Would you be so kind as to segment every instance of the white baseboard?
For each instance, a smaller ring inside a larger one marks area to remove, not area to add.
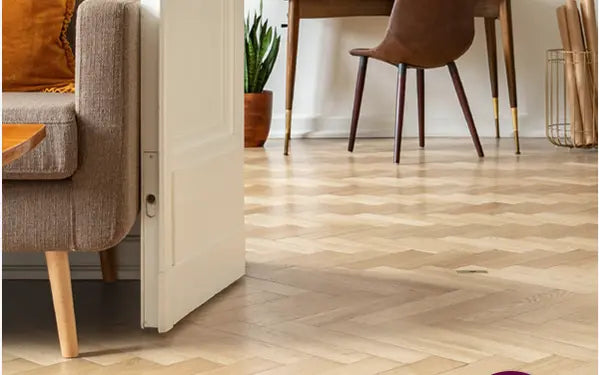
[[[293,116],[292,138],[347,138],[349,133],[350,117],[319,116],[298,114]],[[426,135],[432,137],[471,137],[463,117],[449,118],[436,118],[429,115],[426,120]],[[394,136],[394,118],[390,117],[364,117],[360,119],[358,130],[358,138],[389,138]],[[545,137],[544,119],[534,121],[524,114],[520,114],[520,136],[524,138],[532,138]],[[480,137],[495,137],[495,122],[490,118],[475,119]],[[280,139],[284,137],[285,132],[284,117],[274,115],[269,138]],[[403,133],[404,137],[418,137],[417,123],[416,119],[406,118]],[[502,136],[506,138],[513,137],[512,118],[502,117],[500,121]]]
[[[46,265],[43,253],[2,253],[2,279],[48,279]],[[140,238],[138,234],[130,234],[118,245],[116,250],[117,274],[118,279],[123,280],[139,280],[140,276]],[[92,280],[101,279],[101,271],[98,253],[94,252],[74,252],[70,254],[71,274],[72,279],[77,280]]]

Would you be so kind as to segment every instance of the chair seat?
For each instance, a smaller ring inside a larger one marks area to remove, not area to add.
[[[72,176],[77,168],[78,149],[77,144],[77,127],[75,111],[75,94],[15,92],[3,92],[2,98],[3,103],[2,116],[3,123],[37,123],[46,125],[46,138],[33,150],[19,159],[3,167],[3,179],[10,180],[55,180],[64,179]]]
[[[350,55],[355,56],[364,56],[371,57],[372,53],[372,49],[366,48],[356,48],[351,50],[350,51]]]
[[[370,48],[356,48],[349,51],[350,55],[360,57],[366,57],[371,58],[388,63],[392,65],[396,66],[402,63],[412,68],[438,68],[447,65],[448,62],[453,60],[448,60],[447,55],[435,54],[422,54],[417,50],[413,50],[392,41],[387,45]]]
[[[350,50],[349,54],[353,56],[364,57],[371,57],[376,59],[383,60],[383,56],[378,56],[380,55],[375,52],[377,52],[375,48],[357,48]]]
[[[393,65],[397,65],[398,63],[389,58],[383,54],[378,52],[376,48],[356,48],[349,51],[350,55],[360,57],[367,57],[376,59]],[[406,63],[408,62],[403,62]]]
[[[397,65],[400,63],[405,63],[411,66],[411,64],[407,61],[395,61],[391,58],[376,48],[356,48],[349,51],[350,55],[360,57],[367,57],[372,58],[388,63],[392,65]]]

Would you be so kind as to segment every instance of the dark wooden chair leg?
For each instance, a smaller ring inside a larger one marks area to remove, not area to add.
[[[355,91],[353,108],[350,132],[348,148],[348,152],[353,152],[354,148],[361,106],[365,82],[368,59],[369,58],[365,56],[361,56],[360,60]]]
[[[455,63],[452,62],[447,65],[459,100],[471,134],[472,139],[479,157],[484,157],[484,154],[479,138],[472,115],[465,92]]]
[[[112,248],[99,252],[102,274],[103,281],[106,283],[114,283],[117,279],[117,270],[116,261],[115,248]]]
[[[406,77],[407,73],[407,68],[406,64],[399,64],[398,67],[397,98],[396,99],[396,121],[395,138],[394,161],[398,165],[400,161],[400,156],[402,136],[405,102]]]
[[[496,138],[500,138],[499,116],[498,93],[498,78],[496,34],[495,23],[496,22],[495,18],[485,18],[485,24],[486,38],[488,62],[490,78],[493,105],[495,124],[495,128]]]
[[[499,8],[499,16],[502,32],[502,38],[504,50],[506,70],[508,83],[508,87],[512,117],[514,135],[515,149],[515,154],[520,154],[519,129],[518,111],[516,81],[515,61],[512,23],[511,0],[501,0]]]
[[[418,106],[418,114],[419,136],[419,146],[423,148],[425,147],[425,74],[424,69],[417,69],[417,84]]]

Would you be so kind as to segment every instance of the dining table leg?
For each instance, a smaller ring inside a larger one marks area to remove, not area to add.
[[[296,70],[299,30],[300,13],[299,10],[299,0],[289,0],[287,39],[286,83],[286,102],[285,125],[285,132],[284,155],[289,155],[289,144],[291,136],[292,113],[293,105]]]
[[[514,46],[512,23],[511,0],[500,0],[499,16],[502,32],[502,39],[504,51],[507,78],[510,104],[511,108],[515,147],[515,153],[520,154],[519,134],[518,111],[515,67]]]
[[[491,87],[492,100],[495,124],[495,132],[496,138],[500,138],[499,113],[498,84],[497,50],[496,28],[495,27],[496,18],[490,17],[484,18],[487,50],[488,63]]]

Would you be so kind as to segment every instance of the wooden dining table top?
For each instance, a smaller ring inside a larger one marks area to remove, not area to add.
[[[3,166],[19,158],[36,147],[46,136],[46,132],[45,125],[41,124],[2,124],[2,162]]]

